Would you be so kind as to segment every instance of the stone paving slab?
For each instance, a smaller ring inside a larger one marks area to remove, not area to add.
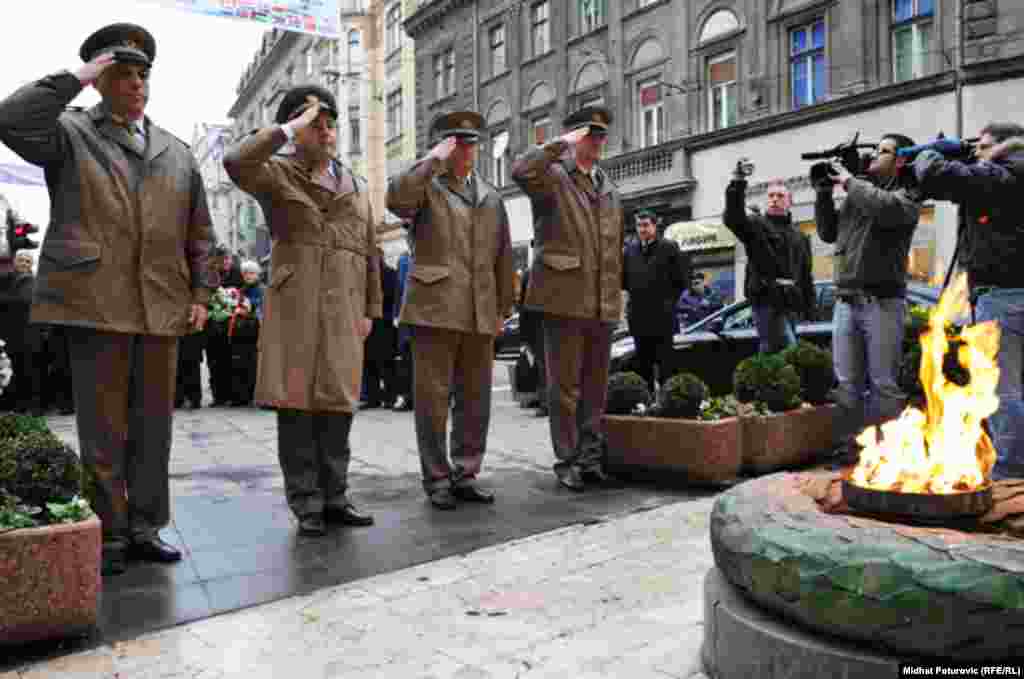
[[[482,592],[494,584],[515,583],[552,575],[567,558],[584,560],[609,586],[615,578],[597,567],[661,539],[645,530],[601,523],[608,516],[653,509],[674,502],[710,496],[710,490],[635,485],[571,493],[555,484],[547,420],[517,406],[506,392],[496,390],[485,469],[480,482],[496,491],[499,500],[494,506],[462,505],[455,513],[432,510],[421,489],[411,414],[376,409],[358,413],[352,431],[351,499],[375,515],[376,525],[369,528],[335,528],[323,539],[300,538],[284,499],[276,449],[276,415],[258,408],[210,408],[176,412],[171,466],[172,522],[162,536],[183,550],[184,559],[175,565],[133,564],[125,575],[106,579],[101,611],[101,632],[94,638],[76,642],[19,649],[18,655],[0,658],[0,673],[33,661],[106,643],[126,642],[146,633],[239,609],[395,571],[568,526],[591,525],[604,540],[582,542],[572,527],[562,540],[545,541],[536,551],[504,552],[497,563],[484,552],[465,562],[448,576]],[[77,448],[74,417],[52,417],[51,428]],[[570,611],[574,619],[586,619],[589,612],[577,606]],[[479,660],[467,651],[455,659],[465,662]],[[691,517],[699,534],[706,535],[706,525]],[[553,599],[569,615],[572,602]],[[400,579],[395,586],[416,587]]]
[[[164,630],[0,674],[0,679],[135,679],[222,678],[269,679],[291,676],[355,679],[515,679],[557,678],[704,679],[699,659],[703,620],[701,576],[713,563],[706,532],[712,499],[706,498],[621,515],[587,525],[577,524],[447,558]]]

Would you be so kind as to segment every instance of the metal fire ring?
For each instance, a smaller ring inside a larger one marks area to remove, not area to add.
[[[910,519],[921,522],[936,523],[954,519],[980,516],[988,512],[993,506],[992,486],[988,484],[976,490],[944,494],[909,493],[874,489],[860,486],[848,480],[843,480],[842,489],[844,499],[851,509],[877,516]]]

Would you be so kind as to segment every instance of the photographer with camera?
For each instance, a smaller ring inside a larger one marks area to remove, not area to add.
[[[813,284],[810,239],[793,226],[790,210],[791,194],[781,180],[773,180],[768,185],[765,215],[748,214],[746,207],[747,177],[753,168],[741,160],[734,171],[732,180],[726,188],[726,203],[723,221],[744,246],[748,258],[743,292],[751,302],[759,339],[759,351],[763,353],[777,352],[796,342],[794,323],[797,318],[805,315],[814,307],[815,297]]]
[[[855,459],[853,438],[866,426],[897,417],[904,407],[905,397],[898,384],[905,315],[905,298],[909,248],[920,216],[920,199],[915,189],[906,187],[900,175],[905,161],[896,157],[897,148],[914,145],[912,140],[898,133],[884,135],[866,170],[866,177],[854,177],[844,163],[838,168],[827,162],[814,164],[810,175],[817,192],[815,211],[818,234],[825,243],[835,243],[835,264],[836,302],[833,319],[833,362],[839,384],[837,389],[839,453],[843,463]],[[848,193],[840,209],[836,209],[832,191],[837,185]]]
[[[1024,368],[1024,270],[1020,263],[1024,250],[1024,234],[1021,230],[1020,190],[1024,185],[1024,126],[1010,123],[990,123],[983,128],[973,152],[957,139],[939,139],[919,147],[900,149],[901,157],[913,158],[913,172],[923,197],[960,203],[964,226],[958,246],[958,257],[967,274],[975,322],[997,320],[1001,333],[997,362],[1000,373],[997,391],[1000,406],[988,419],[997,456],[992,478],[1024,477],[1024,402],[1022,398],[1022,372]]]

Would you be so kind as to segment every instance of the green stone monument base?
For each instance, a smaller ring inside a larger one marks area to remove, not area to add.
[[[812,472],[775,474],[748,481],[720,495],[712,512],[710,533],[715,560],[724,577],[757,604],[813,632],[859,643],[899,656],[989,660],[1024,656],[1024,542],[1010,535],[992,533],[992,524],[960,525],[957,529],[899,524],[844,513],[841,502],[827,502],[838,478],[837,473]]]

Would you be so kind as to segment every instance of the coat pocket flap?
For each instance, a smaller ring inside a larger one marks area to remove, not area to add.
[[[542,258],[544,264],[554,269],[561,271],[569,270],[579,268],[581,264],[581,258],[577,256],[549,253],[545,253]]]
[[[288,265],[284,265],[275,268],[270,281],[268,287],[272,289],[277,289],[294,274],[294,269]]]
[[[413,278],[425,284],[432,284],[442,280],[449,276],[449,268],[445,266],[438,266],[418,265],[413,267],[409,275]]]
[[[101,250],[99,244],[90,242],[66,240],[54,240],[45,244],[42,254],[46,258],[51,259],[63,267],[71,267],[94,262],[100,260]]]

